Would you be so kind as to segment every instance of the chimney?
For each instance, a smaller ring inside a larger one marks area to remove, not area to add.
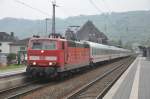
[[[14,32],[11,32],[10,36],[13,37],[14,37]]]

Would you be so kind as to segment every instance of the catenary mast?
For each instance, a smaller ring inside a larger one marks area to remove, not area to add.
[[[56,34],[55,33],[55,10],[56,4],[56,0],[52,1],[53,10],[52,15],[52,35]]]

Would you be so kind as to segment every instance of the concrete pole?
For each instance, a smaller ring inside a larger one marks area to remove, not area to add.
[[[56,3],[54,2],[52,3],[53,7],[53,11],[52,20],[52,34],[55,34],[55,11]]]

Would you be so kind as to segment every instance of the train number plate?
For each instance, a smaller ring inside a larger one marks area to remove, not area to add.
[[[45,60],[45,56],[40,56],[40,60]]]

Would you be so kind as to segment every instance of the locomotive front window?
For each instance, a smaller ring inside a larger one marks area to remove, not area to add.
[[[39,42],[33,42],[31,48],[37,50],[55,50],[56,48],[56,42],[54,41],[39,41],[41,42],[37,41]]]
[[[42,49],[42,43],[38,42],[33,42],[32,47],[32,49]]]
[[[43,44],[43,48],[46,50],[52,50],[56,49],[56,42],[55,41],[51,41],[49,42],[44,42]]]

